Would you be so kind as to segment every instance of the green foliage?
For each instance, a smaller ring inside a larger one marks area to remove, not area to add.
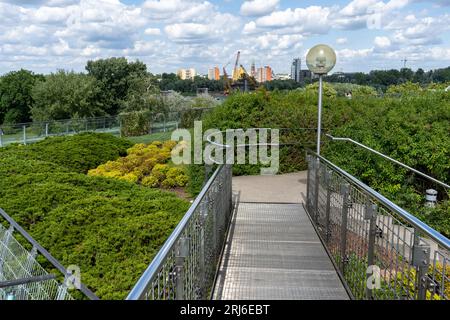
[[[151,112],[143,110],[141,111],[135,111],[123,113],[120,114],[122,135],[128,137],[139,136],[147,134],[150,130],[151,122],[150,123]]]
[[[176,74],[172,73],[170,74],[164,73],[159,76],[159,81],[158,83],[161,90],[173,90],[179,92],[190,94],[196,94],[198,88],[207,88],[211,92],[223,92],[224,86],[223,79],[217,80],[211,80],[201,77],[196,77],[192,80],[181,80]]]
[[[86,171],[86,167],[96,162],[116,159],[129,143],[111,136],[87,134],[63,138],[52,138],[30,146],[17,146],[0,149],[0,207],[10,214],[23,227],[45,248],[65,266],[73,264],[80,266],[82,274],[82,281],[102,299],[124,299],[188,208],[189,202],[178,199],[175,194],[145,187],[119,180],[100,177],[90,177],[80,173]],[[80,165],[70,158],[74,157],[79,160],[92,154],[99,158]],[[71,148],[75,148],[73,152],[67,155]]]
[[[154,140],[150,145],[140,144],[136,144],[127,151],[128,155],[115,161],[110,161],[101,165],[97,168],[89,170],[88,175],[93,176],[100,176],[124,180],[133,183],[139,183],[145,186],[171,188],[187,186],[188,178],[184,169],[167,164],[171,156],[171,151],[177,143],[173,141],[167,141],[163,143]]]
[[[332,87],[336,90],[338,98],[339,97],[344,97],[347,93],[351,93],[353,98],[377,97],[377,92],[374,87],[368,86],[359,85],[348,83],[331,83]]]
[[[76,172],[85,173],[91,168],[95,167],[109,160],[113,160],[121,156],[126,154],[126,149],[133,144],[125,139],[120,139],[108,134],[92,133],[83,133],[73,136],[48,138],[37,143],[26,146],[9,146],[5,148],[0,148],[0,157],[4,157],[13,156],[19,159],[30,160],[39,160],[51,162]]]
[[[133,62],[129,62],[124,57],[118,58],[101,59],[94,61],[88,61],[86,68],[88,74],[98,80],[101,92],[99,96],[99,100],[105,107],[104,111],[110,115],[115,115],[119,113],[123,106],[125,101],[130,97],[130,91],[138,95],[144,93],[142,90],[135,90],[143,86],[137,84],[137,79],[150,77],[149,76],[146,65],[142,62],[138,61]]]
[[[33,72],[21,69],[21,70],[8,73],[0,78],[0,123],[11,123],[26,122],[30,120],[30,111],[33,105],[33,100],[31,93],[33,86],[42,76],[33,74]]]
[[[324,131],[337,136],[348,137],[371,147],[444,182],[450,183],[450,135],[450,100],[447,92],[425,92],[420,95],[405,95],[398,98],[390,97],[380,98],[368,96],[364,99],[331,98],[324,94],[322,121]],[[280,143],[295,143],[295,145],[280,148],[280,173],[306,169],[304,147],[315,148],[316,131],[300,128],[317,128],[317,96],[301,91],[293,91],[286,93],[258,91],[250,94],[236,94],[232,96],[206,116],[203,123],[204,129],[215,128],[222,130],[229,128],[291,128],[280,132]],[[450,207],[447,201],[443,201],[434,209],[425,209],[424,204],[424,192],[426,188],[436,186],[419,180],[402,168],[349,143],[343,142],[332,142],[327,139],[323,139],[322,153],[333,162],[398,204],[422,219],[444,234],[450,235]],[[259,166],[251,165],[234,165],[234,174],[259,174]],[[449,199],[441,189],[440,200]]]
[[[337,92],[335,88],[330,84],[326,82],[323,82],[323,96],[330,98],[333,98],[337,96]],[[317,95],[319,87],[319,83],[317,82],[313,82],[315,83],[306,86],[306,92],[309,94],[313,95]]]
[[[33,121],[57,120],[75,118],[81,118],[105,115],[103,108],[103,104],[97,99],[100,93],[100,89],[95,78],[81,73],[67,72],[63,70],[56,72],[46,76],[44,81],[37,82],[32,91],[32,96],[35,104],[31,110]]]
[[[401,83],[403,84],[393,85],[389,86],[386,92],[387,95],[394,96],[413,94],[418,94],[422,92],[423,90],[421,86],[419,84],[408,81],[409,82]]]

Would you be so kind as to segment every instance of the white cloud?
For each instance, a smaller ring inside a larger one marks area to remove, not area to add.
[[[340,49],[338,59],[345,66],[367,70],[372,62],[385,67],[390,64],[396,67],[405,56],[411,61],[440,65],[448,61],[449,46],[450,14],[445,11],[448,0],[345,0],[339,5],[306,5],[300,1],[292,1],[290,7],[278,0],[244,0],[235,12],[224,12],[223,5],[211,0],[149,0],[131,5],[118,0],[0,0],[0,72],[23,67],[46,72],[62,67],[83,70],[86,60],[111,56],[125,56],[131,59],[138,57],[159,71],[173,71],[182,66],[193,66],[200,70],[205,70],[212,65],[225,65],[229,60],[233,60],[237,50],[241,49],[241,59],[246,68],[254,58],[258,65],[271,65],[280,72],[288,72],[292,56],[302,56],[307,50],[302,43],[335,42]],[[380,23],[376,31],[365,32],[368,20],[374,17],[374,13],[379,14]],[[366,37],[373,40],[373,48],[361,48],[355,37]],[[416,5],[409,5],[418,2],[434,3],[425,10],[418,10]],[[360,34],[351,34],[358,29]]]
[[[272,29],[291,27],[295,27],[295,32],[301,32],[313,34],[319,34],[328,32],[329,28],[330,28],[329,17],[331,9],[326,7],[311,6],[306,8],[287,9],[283,11],[276,11],[266,16],[258,18],[255,22],[257,27]]]
[[[158,28],[147,28],[146,30],[145,28],[144,34],[148,35],[152,35],[157,36],[161,34],[161,30]]]
[[[375,36],[374,42],[375,46],[382,49],[387,48],[391,46],[391,42],[389,38],[387,37],[381,36],[383,37],[378,36],[376,38]]]
[[[241,5],[240,12],[241,14],[245,16],[260,16],[265,15],[272,12],[274,10],[275,10],[279,3],[279,0],[251,0],[247,1],[243,1],[245,2]]]
[[[341,37],[343,38],[337,38],[336,40],[336,44],[340,45],[345,44],[349,43],[348,42],[348,39],[345,37]]]

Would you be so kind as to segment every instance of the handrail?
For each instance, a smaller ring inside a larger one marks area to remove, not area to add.
[[[170,251],[173,248],[177,241],[181,236],[183,231],[203,199],[216,178],[220,172],[224,167],[224,165],[220,165],[216,170],[204,186],[180,222],[158,252],[151,263],[144,272],[125,300],[139,300],[145,293],[151,283],[152,278],[163,265],[167,258]]]
[[[447,184],[430,176],[423,173],[405,164],[386,155],[369,147],[350,138],[344,137],[335,137],[330,134],[325,134],[326,136],[334,141],[347,141],[359,146],[386,159],[399,165],[417,174],[438,184],[448,189],[450,189],[450,185]]]
[[[2,209],[0,207],[0,215],[16,230],[28,241],[55,267],[65,276],[71,276],[60,262],[55,258],[44,248],[26,231],[11,217]],[[99,300],[99,298],[89,289],[81,282],[80,291],[90,299],[93,300]]]
[[[325,163],[330,167],[345,177],[353,183],[375,198],[381,203],[390,209],[394,211],[406,221],[415,227],[419,229],[432,239],[436,241],[440,245],[447,250],[450,250],[450,240],[437,231],[426,224],[420,220],[379,193],[354,177],[342,169],[320,155],[318,156],[314,151],[308,150],[308,152]]]

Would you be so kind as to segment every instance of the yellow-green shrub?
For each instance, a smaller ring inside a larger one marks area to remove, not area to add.
[[[152,175],[151,175],[144,177],[141,182],[142,184],[142,185],[150,187],[158,187],[159,183],[158,179],[154,176]]]
[[[167,164],[171,157],[171,150],[177,146],[177,142],[173,141],[169,141],[163,142],[156,141],[148,145],[142,144],[136,144],[127,150],[127,156],[120,158],[115,161],[109,161],[88,172],[89,176],[101,176],[123,180],[133,183],[140,183],[145,186],[154,187],[161,187],[169,188],[186,186],[188,178],[183,169],[176,167],[171,167]]]

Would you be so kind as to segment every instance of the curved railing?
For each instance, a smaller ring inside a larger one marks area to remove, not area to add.
[[[126,300],[136,300],[140,299],[159,300],[186,299],[193,300],[208,299],[210,296],[227,231],[231,219],[232,205],[231,165],[220,165],[213,174],[178,225],[159,251],[129,294]]]
[[[73,299],[69,292],[69,285],[76,285],[74,275],[70,272],[17,223],[17,222],[4,211],[0,208],[0,218],[4,219],[9,225],[9,229],[4,228],[0,222],[0,300],[4,299],[25,300],[69,300]],[[48,262],[64,276],[64,282],[59,284],[56,279],[56,275],[49,274],[37,261],[37,254],[42,255]],[[97,296],[82,283],[80,281],[78,289],[88,298],[94,300],[98,300]],[[31,251],[26,250],[13,236],[16,230],[28,243],[32,247]]]
[[[411,214],[326,159],[309,150],[307,156],[308,161],[307,210],[315,227],[336,267],[340,276],[350,295],[356,299],[409,299],[446,300],[450,299],[450,240]]]

